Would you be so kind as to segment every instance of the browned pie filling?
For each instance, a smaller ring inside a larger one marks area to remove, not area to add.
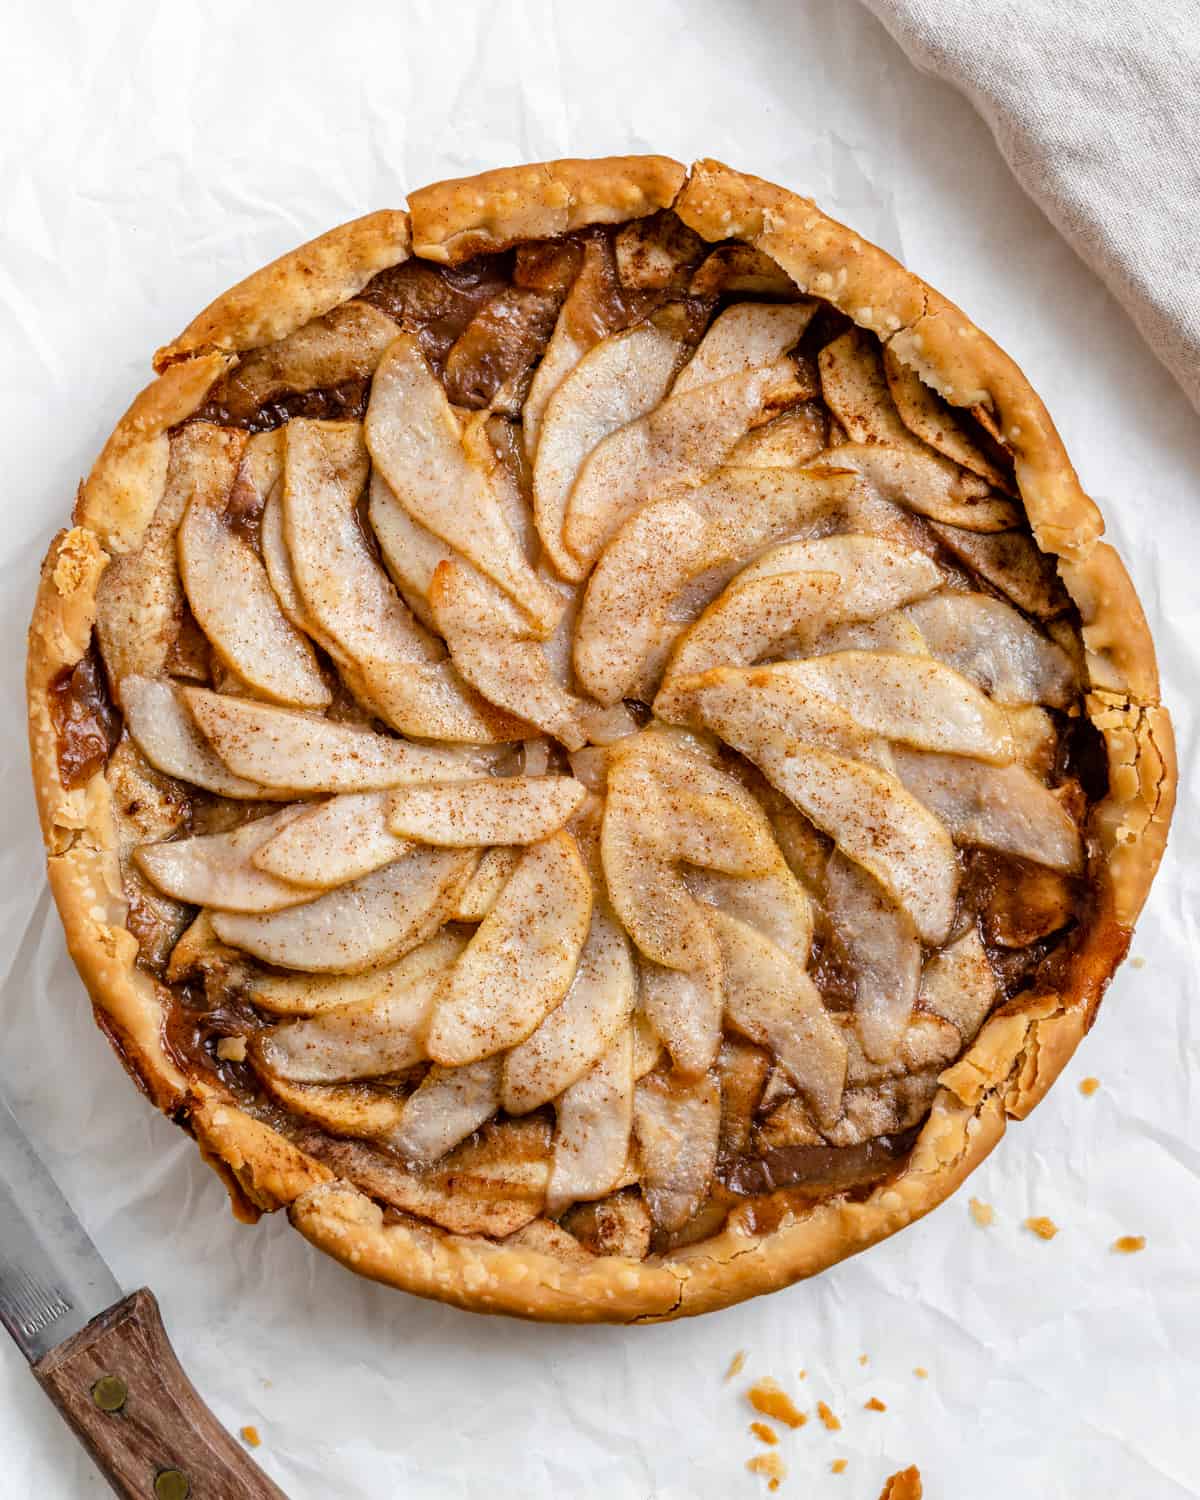
[[[74,788],[105,767],[118,817],[131,929],[167,1000],[166,1043],[182,1069],[208,1077],[394,1213],[575,1256],[658,1253],[737,1223],[762,1232],[828,1195],[862,1195],[903,1164],[938,1084],[993,1009],[1052,979],[1089,924],[1088,812],[1107,790],[1102,746],[1080,709],[1078,617],[1020,511],[1011,459],[986,410],[954,410],[830,305],[801,297],[773,262],[740,244],[710,247],[668,213],[443,267],[410,259],[281,343],[247,354],[173,438],[166,494],[139,551],[111,565],[101,584],[94,649],[52,691],[63,783]]]

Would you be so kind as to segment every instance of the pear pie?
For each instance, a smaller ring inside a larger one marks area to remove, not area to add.
[[[1041,403],[1013,363],[945,298],[807,200],[721,165],[639,157],[523,166],[432,186],[289,253],[220,297],[154,359],[158,374],[115,427],[44,565],[28,654],[29,730],[51,885],[99,1023],[140,1088],[194,1137],[245,1220],[282,1207],[305,1237],[364,1275],[470,1308],[558,1320],[653,1320],[697,1313],[794,1282],[902,1228],[945,1198],[1044,1094],[1092,1022],[1163,851],[1176,782],[1172,740],[1143,611]]]

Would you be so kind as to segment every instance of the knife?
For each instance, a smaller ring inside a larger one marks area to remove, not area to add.
[[[167,1337],[155,1297],[146,1287],[126,1296],[0,1096],[0,1319],[31,1365],[32,1372],[116,1492],[129,1500],[288,1500],[217,1421],[185,1375]]]

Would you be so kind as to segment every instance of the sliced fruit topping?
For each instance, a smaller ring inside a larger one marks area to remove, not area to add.
[[[386,1142],[402,1156],[415,1163],[425,1164],[435,1162],[496,1114],[500,1104],[501,1059],[490,1055],[466,1066],[454,1067],[433,1066],[405,1104],[400,1125]]]
[[[920,984],[920,1003],[922,1008],[948,1020],[957,1028],[962,1043],[971,1043],[999,996],[999,988],[979,934],[973,926],[966,933],[930,959],[925,965]]]
[[[409,606],[425,625],[436,631],[436,623],[428,601],[434,571],[440,562],[454,560],[455,554],[452,548],[412,518],[378,470],[373,469],[369,489],[368,517],[388,571]]]
[[[209,400],[238,422],[256,417],[263,407],[285,393],[331,389],[351,380],[366,380],[399,330],[391,318],[363,301],[351,300],[306,324],[282,340],[244,353],[233,371],[212,390]]]
[[[914,447],[911,433],[901,420],[893,402],[886,380],[877,340],[862,328],[853,327],[823,347],[818,358],[823,398],[842,426],[852,443],[887,443],[902,447]]]
[[[586,457],[610,434],[652,411],[664,398],[684,349],[679,340],[651,325],[643,325],[604,339],[583,356],[548,399],[535,455],[533,479],[534,512],[541,541],[559,575],[575,582],[583,577],[587,569],[563,544],[563,527],[570,493]]]
[[[886,346],[883,351],[883,365],[891,398],[902,421],[912,434],[949,459],[985,479],[994,487],[1012,492],[1012,473],[994,462],[982,449],[970,432],[962,413],[946,403],[922,380],[915,370],[901,362]]]
[[[264,916],[214,913],[213,927],[219,939],[276,966],[310,972],[352,973],[388,962],[428,939],[444,921],[477,862],[474,852],[422,848],[354,882],[317,897],[303,907]]]
[[[514,871],[523,851],[517,848],[494,847],[484,850],[478,866],[459,898],[452,914],[452,921],[480,922],[491,910],[508,880]]]
[[[716,381],[743,374],[776,361],[795,345],[814,314],[816,304],[809,302],[786,304],[743,302],[730,307],[716,318],[695,353],[681,371],[672,390],[673,395]]]
[[[718,669],[692,681],[692,700],[700,720],[759,766],[765,776],[854,860],[870,872],[912,917],[923,940],[936,945],[944,942],[953,918],[959,872],[953,844],[943,824],[893,776],[873,765],[823,748],[806,737],[812,709],[807,687],[790,676],[792,667],[817,665],[824,657],[812,661],[744,670]]]
[[[882,498],[939,521],[973,532],[999,532],[1018,523],[1021,515],[1011,501],[990,495],[986,482],[963,471],[933,452],[915,446],[899,447],[884,443],[846,443],[829,449],[817,462],[839,469],[850,469],[863,476]]]
[[[909,791],[945,824],[958,842],[991,848],[1058,869],[1074,871],[1082,870],[1084,854],[1081,834],[1061,801],[1023,765],[994,766],[960,756],[925,754],[897,747],[895,755],[897,773]]]
[[[670,1053],[673,1064],[681,1076],[696,1077],[711,1066],[720,1045],[723,992],[719,947],[709,925],[692,914],[691,929],[686,935],[688,969],[664,967],[643,957],[640,966],[640,1002],[647,1022]]]
[[[375,994],[339,1005],[320,1014],[269,1028],[255,1038],[255,1052],[263,1071],[299,1083],[325,1083],[381,1076],[400,1072],[425,1058],[423,1040],[435,991],[447,967],[459,956],[467,940],[462,934],[447,930],[411,951],[389,970],[389,978]]]
[[[681,222],[673,212],[668,210],[630,222],[620,229],[615,236],[616,266],[622,286],[638,290],[681,289],[687,285],[689,270],[704,254],[707,247],[704,240]]]
[[[975,756],[1000,763],[1014,759],[1015,751],[1009,718],[963,675],[939,661],[910,654],[873,651],[846,651],[777,664],[769,670],[806,691],[840,706],[871,732],[921,748]]]
[[[930,653],[966,676],[1003,705],[1042,703],[1061,708],[1070,704],[1077,690],[1075,669],[1065,650],[1042,634],[1012,607],[987,595],[947,590],[910,606],[905,614],[918,627]]]
[[[523,1041],[567,994],[587,935],[592,907],[592,886],[573,837],[561,831],[527,850],[491,911],[480,924],[465,951],[441,983],[429,1031],[428,1052],[434,1060],[450,1066],[463,1065],[508,1049]]]
[[[507,1054],[504,1064],[502,1097],[505,1110],[512,1114],[523,1114],[555,1098],[587,1072],[626,1027],[637,996],[635,971],[629,945],[619,925],[599,901],[593,907],[590,928],[571,985],[562,1001],[525,1040]]]
[[[534,844],[561,828],[578,809],[588,792],[582,784],[566,776],[529,776],[411,787],[392,792],[388,812],[388,826],[395,835],[424,843],[452,847],[469,847],[485,844]]]
[[[828,447],[829,437],[827,413],[819,402],[805,402],[782,413],[777,417],[748,433],[736,446],[730,456],[729,463],[734,466],[773,468],[798,468],[808,463]]]
[[[726,469],[699,487],[658,498],[624,524],[603,553],[588,584],[576,631],[574,662],[581,684],[603,704],[636,695],[649,702],[674,639],[721,591],[744,562],[773,540],[828,529],[831,515],[854,483],[854,476],[808,471]]]
[[[274,701],[304,708],[321,708],[329,703],[332,695],[319,670],[311,643],[285,618],[257,550],[235,529],[226,513],[229,497],[225,491],[199,488],[193,494],[177,536],[179,568],[194,617],[221,661],[255,692]]]
[[[264,1071],[259,1074],[269,1094],[292,1113],[311,1121],[334,1136],[367,1139],[379,1139],[395,1129],[400,1122],[404,1100],[399,1091],[387,1087],[358,1084],[297,1084]]]
[[[719,247],[711,252],[696,269],[689,285],[689,292],[694,296],[708,297],[735,292],[782,296],[795,295],[795,284],[770,257],[746,244],[737,243]]]
[[[904,550],[877,537],[849,535],[808,542],[792,542],[776,548],[742,571],[676,643],[665,677],[692,675],[724,663],[740,667],[785,650],[802,649],[822,631],[839,622],[869,618],[926,594],[941,582],[941,572],[925,553]],[[661,716],[672,717],[663,699],[670,700],[669,688],[664,688],[655,709]]]
[[[135,675],[122,678],[119,685],[119,695],[129,732],[148,761],[159,771],[220,795],[240,799],[270,798],[273,794],[262,785],[234,774],[207,744],[180,698],[178,689],[170,681]]]
[[[770,873],[758,876],[730,875],[711,870],[693,870],[685,872],[685,882],[690,892],[699,899],[745,921],[758,929],[803,969],[808,962],[813,930],[812,902],[780,853],[775,867]]]
[[[458,419],[413,338],[406,335],[394,341],[375,375],[365,426],[366,440],[374,464],[412,518],[443,540],[499,585],[543,637],[552,631],[563,606],[560,597],[540,579],[525,558],[489,476],[464,450]]]
[[[411,743],[309,714],[195,688],[181,689],[187,710],[222,762],[237,775],[269,777],[267,784],[290,794],[368,791],[418,781],[465,779],[485,775],[497,752],[483,748],[436,748]]]
[[[1005,594],[1021,609],[1039,618],[1048,619],[1058,616],[1070,605],[1069,597],[1057,574],[1054,556],[1040,551],[1031,537],[1025,531],[990,528],[972,528],[970,520],[962,520],[955,524],[935,524],[933,530],[951,551],[988,582]],[[937,518],[953,523],[953,516]],[[992,534],[980,535],[981,530]]]
[[[803,397],[806,389],[798,382],[795,365],[786,357],[742,373],[697,385],[666,398],[653,411],[610,434],[595,448],[584,463],[569,495],[563,530],[564,545],[580,564],[590,565],[628,517],[669,485],[694,484],[726,462],[739,439],[775,405],[782,405]]]
[[[916,1004],[921,968],[921,945],[912,919],[886,894],[874,878],[839,852],[833,853],[826,870],[826,895],[828,916],[851,963],[855,977],[855,1017],[858,1034],[867,1057],[882,1061],[895,1056]]]
[[[720,1084],[711,1073],[686,1083],[654,1074],[642,1080],[635,1090],[634,1127],[642,1155],[644,1193],[656,1226],[667,1233],[679,1229],[694,1216],[707,1197],[713,1180],[721,1117]]]
[[[442,380],[451,403],[464,408],[492,407],[497,410],[520,410],[520,395],[529,382],[531,367],[550,338],[562,296],[558,291],[510,285],[499,292],[471,320],[447,353]]]
[[[258,1008],[278,1016],[301,1016],[320,1015],[343,1006],[384,996],[394,988],[406,986],[413,974],[407,954],[393,963],[354,974],[318,974],[270,972],[245,963],[239,981],[246,996]],[[423,954],[437,939],[414,950],[414,954]],[[207,913],[197,921],[210,921]]]
[[[301,631],[324,645],[317,627],[308,615],[296,587],[284,535],[281,488],[279,480],[267,495],[260,523],[260,551],[265,571],[284,617],[297,631]]]
[[[161,497],[136,549],[114,557],[102,573],[96,591],[96,634],[111,681],[120,683],[129,676],[154,676],[163,672],[180,631],[184,602],[176,555],[176,532],[190,499],[198,493],[210,498],[213,504],[223,503],[231,492],[244,449],[245,435],[197,421],[172,436]]]
[[[554,1217],[574,1202],[601,1199],[624,1183],[632,1125],[634,1092],[632,1037],[626,1025],[590,1069],[568,1086],[557,1102],[553,1160],[546,1198],[546,1212]]]
[[[263,872],[252,861],[256,852],[303,812],[303,808],[290,807],[227,832],[140,846],[133,855],[137,865],[158,889],[180,901],[232,911],[255,912],[277,911],[313,899],[314,892]]]
[[[392,833],[387,826],[388,792],[349,793],[303,810],[253,854],[252,863],[267,874],[315,890],[330,889],[360,877],[410,852],[411,842]]]
[[[731,1025],[751,1040],[769,1048],[824,1125],[830,1125],[838,1118],[846,1071],[846,1046],[839,1026],[828,1016],[815,985],[800,965],[755,928],[719,909],[712,915],[724,966],[726,1015]]]
[[[573,749],[581,747],[585,738],[579,719],[583,705],[554,675],[548,643],[534,636],[526,622],[493,583],[462,562],[439,564],[432,582],[430,600],[434,616],[462,676],[490,703],[525,722],[524,734],[531,723]]]

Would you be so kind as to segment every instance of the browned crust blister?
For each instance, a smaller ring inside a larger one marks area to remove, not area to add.
[[[1123,956],[1165,845],[1177,775],[1170,720],[1160,702],[1153,646],[1137,596],[1116,552],[1101,541],[1103,518],[1082,489],[1049,416],[1017,366],[955,306],[890,257],[795,194],[708,160],[691,168],[654,156],[533,164],[434,185],[411,194],[408,212],[384,210],[340,227],[277,260],[216,300],[154,360],[161,373],[123,416],[82,489],[74,528],[57,536],[46,559],[30,633],[27,698],[34,777],[54,896],[98,1018],[141,1088],[191,1130],[246,1220],[283,1206],[305,1237],[362,1275],[462,1307],[560,1321],[653,1321],[711,1310],[806,1277],[906,1226],[951,1194],[1000,1139],[1008,1118],[1023,1118],[1044,1095],[1090,1025],[1106,984]],[[609,1257],[576,1267],[533,1249],[459,1236],[392,1215],[212,1087],[184,1078],[162,1045],[162,1000],[154,981],[136,966],[137,943],[127,927],[111,798],[103,772],[77,791],[62,785],[48,697],[56,674],[79,661],[90,640],[98,581],[110,556],[136,546],[162,491],[170,427],[192,414],[240,353],[278,339],[360,291],[374,274],[414,254],[443,264],[594,223],[619,222],[670,206],[706,240],[743,239],[772,258],[801,289],[827,299],[876,336],[953,405],[985,408],[1014,454],[1020,490],[1038,544],[1059,559],[1059,574],[1080,611],[1087,665],[1086,711],[1108,748],[1109,788],[1089,827],[1100,906],[1055,991],[1038,990],[993,1014],[967,1053],[943,1074],[934,1106],[902,1171],[860,1200],[832,1197],[761,1235],[730,1228],[695,1246],[643,1262]]]

